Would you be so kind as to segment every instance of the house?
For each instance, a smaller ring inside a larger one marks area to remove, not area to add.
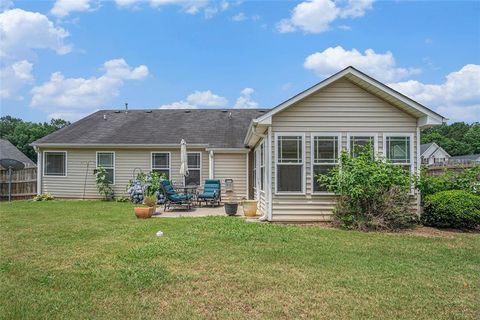
[[[421,158],[422,164],[426,165],[430,165],[435,164],[448,162],[448,161],[451,157],[446,151],[437,144],[434,142],[430,143],[420,145]]]
[[[472,155],[466,155],[454,156],[450,158],[451,163],[452,162],[459,163],[470,163],[479,162],[480,164],[480,154],[474,154]]]
[[[237,197],[258,199],[260,212],[270,221],[321,221],[330,220],[336,197],[316,183],[314,176],[337,165],[341,150],[353,152],[360,146],[371,144],[376,154],[392,161],[392,165],[401,165],[414,174],[420,169],[420,129],[442,123],[445,119],[440,115],[352,67],[348,67],[269,110],[252,109],[248,110],[136,110],[127,112],[118,110],[101,110],[33,143],[38,153],[39,165],[39,192],[50,192],[59,197],[82,197],[83,191],[87,197],[99,197],[95,187],[93,169],[100,165],[110,171],[116,194],[123,194],[127,181],[131,179],[135,170],[154,170],[168,174],[173,181],[183,179],[178,173],[180,165],[180,139],[185,139],[188,143],[190,172],[195,169],[195,183],[208,178],[233,179]]]
[[[36,166],[34,162],[21,151],[16,148],[10,141],[4,139],[0,139],[0,159],[11,159],[19,161],[23,163],[27,168]]]
[[[0,139],[0,159],[13,159],[21,162],[25,165],[24,169],[12,172],[11,177],[7,169],[1,166],[0,167],[0,199],[7,199],[9,194],[8,184],[11,178],[11,195],[12,199],[21,199],[33,197],[37,192],[37,171],[36,164],[10,142],[4,139]]]

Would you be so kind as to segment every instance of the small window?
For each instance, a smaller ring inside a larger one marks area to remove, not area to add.
[[[189,174],[185,179],[185,184],[186,186],[193,185],[199,186],[200,185],[201,175],[201,153],[197,152],[193,153],[187,153],[187,159]]]
[[[375,138],[373,135],[354,135],[349,137],[349,148],[350,154],[354,157],[358,156],[359,152],[363,149],[369,146],[371,150],[372,158],[375,156],[376,143]]]
[[[111,185],[115,183],[115,156],[114,152],[97,152],[97,169],[101,167],[105,169],[107,173],[107,179]]]
[[[160,174],[164,174],[167,179],[170,177],[170,154],[168,153],[152,153],[151,166],[152,171],[157,173]]]
[[[411,167],[413,163],[411,159],[412,159],[411,150],[411,136],[399,136],[401,135],[389,136],[387,135],[385,138],[385,149],[386,157],[392,164],[399,165],[403,166],[406,170],[410,171]]]
[[[258,189],[257,188],[257,150],[254,150],[253,153],[253,182],[254,190]]]
[[[66,162],[67,156],[66,152],[44,152],[44,176],[67,176],[67,169],[66,171],[67,166]]]
[[[302,135],[279,135],[277,138],[277,144],[276,185],[277,192],[296,193],[303,192],[303,185],[304,159],[303,155],[304,147],[303,145],[304,141]]]
[[[321,174],[323,175],[328,173],[331,169],[338,165],[339,159],[339,135],[331,136],[313,136],[313,160],[313,192],[326,192],[327,188],[317,182],[317,176]]]

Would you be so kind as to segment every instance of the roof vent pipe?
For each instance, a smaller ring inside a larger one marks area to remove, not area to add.
[[[125,114],[129,113],[128,112],[128,103],[125,103]]]
[[[228,118],[231,119],[232,119],[232,112],[229,112]]]
[[[107,120],[107,118],[106,114],[103,114],[103,120]]]

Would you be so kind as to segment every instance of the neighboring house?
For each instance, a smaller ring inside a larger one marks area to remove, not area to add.
[[[12,181],[11,192],[13,200],[14,199],[30,198],[37,193],[37,170],[34,162],[7,140],[3,139],[0,139],[0,159],[13,159],[21,162],[25,165],[24,169],[17,171],[13,171],[11,179]],[[0,166],[0,198],[4,199],[8,197],[8,183],[10,178],[7,169]]]
[[[36,166],[34,162],[23,153],[11,143],[7,140],[3,139],[0,139],[0,159],[6,159],[4,158],[13,159],[19,161],[23,163],[24,163],[25,167],[34,167]]]
[[[466,155],[454,156],[450,158],[451,163],[452,162],[463,163],[480,162],[480,154],[474,154],[472,155]]]
[[[336,196],[327,192],[315,182],[315,175],[338,165],[341,149],[353,152],[360,146],[371,143],[375,153],[390,159],[394,165],[405,166],[413,174],[419,170],[420,156],[420,129],[442,123],[445,119],[440,115],[390,88],[352,67],[349,67],[269,110],[144,110],[124,111],[102,110],[33,143],[38,153],[39,165],[43,174],[39,176],[39,192],[50,192],[59,197],[81,197],[85,186],[87,197],[100,197],[95,188],[93,169],[99,164],[111,171],[116,194],[124,194],[127,181],[132,178],[135,167],[145,171],[156,170],[167,173],[175,182],[183,179],[178,173],[180,165],[180,140],[185,138],[189,152],[189,168],[198,170],[196,183],[208,178],[222,179],[233,178],[236,196],[259,199],[259,211],[270,221],[317,221],[330,220]]]
[[[420,148],[422,164],[426,165],[430,165],[435,164],[448,162],[448,161],[451,157],[446,151],[437,144],[434,141],[433,143],[421,144]]]

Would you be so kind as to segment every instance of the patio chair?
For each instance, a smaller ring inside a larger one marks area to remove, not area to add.
[[[220,205],[221,199],[221,184],[220,180],[205,180],[203,191],[203,192],[198,194],[197,199],[200,206],[203,201],[207,205],[209,202],[212,206],[216,204]]]
[[[178,194],[172,186],[169,180],[164,180],[160,182],[160,186],[163,191],[164,195],[165,195],[164,210],[165,211],[170,208],[171,205],[186,206],[189,211],[192,206],[192,198],[193,198],[192,194]]]

